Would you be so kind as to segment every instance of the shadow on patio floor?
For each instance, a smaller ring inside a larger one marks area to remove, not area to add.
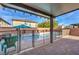
[[[47,45],[42,47],[36,48],[32,50],[25,52],[21,53],[21,55],[78,55],[79,53],[79,40],[66,39],[63,39],[56,41],[52,44]]]

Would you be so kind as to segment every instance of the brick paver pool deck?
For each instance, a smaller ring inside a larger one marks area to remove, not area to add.
[[[21,53],[21,55],[79,55],[79,40],[71,39],[61,39],[56,41],[52,44],[51,44],[37,48],[36,48],[32,50]]]

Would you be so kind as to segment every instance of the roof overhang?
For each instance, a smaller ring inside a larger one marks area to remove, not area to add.
[[[47,18],[49,18],[49,16],[51,16],[55,17],[51,14],[49,14],[47,13],[34,8],[23,4],[21,3],[11,3],[9,4],[2,4],[3,7],[12,8],[10,9],[18,10],[23,12],[27,12],[27,13],[39,16]]]
[[[48,13],[53,15],[54,16],[58,16],[71,12],[76,10],[79,9],[79,3],[27,3],[24,5],[27,5],[35,8]]]
[[[68,13],[72,11],[74,11],[74,10],[79,8],[79,4],[77,3],[13,3],[15,4],[12,3],[10,4],[2,4],[5,5],[7,7],[13,8],[16,9],[21,10],[25,12],[27,11],[33,14],[40,16],[54,16],[52,17],[57,16],[58,16]]]

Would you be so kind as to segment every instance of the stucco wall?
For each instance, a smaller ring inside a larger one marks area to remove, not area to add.
[[[70,33],[70,29],[64,29],[63,28],[62,33],[63,36],[71,34]]]
[[[73,28],[71,29],[70,30],[70,35],[79,36],[79,28]]]
[[[63,36],[67,35],[78,36],[79,36],[79,28],[72,28],[70,29],[64,29],[62,30],[62,34]]]

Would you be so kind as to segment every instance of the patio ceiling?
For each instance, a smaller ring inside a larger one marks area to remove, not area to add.
[[[79,8],[79,4],[77,3],[22,3],[18,4],[17,3],[13,4],[3,4],[6,5],[13,7],[17,9],[17,7],[14,7],[17,6],[21,8],[18,9],[25,10],[26,12],[27,8],[23,8],[28,6],[34,8],[36,8],[32,10],[35,12],[37,11],[38,13],[38,11],[46,15],[51,15],[55,16],[62,15],[69,12],[74,11],[74,10]],[[16,6],[12,6],[14,5]],[[20,6],[20,4],[21,4],[21,5]],[[22,7],[23,6],[25,7]],[[30,9],[30,8],[29,7],[29,9]],[[38,10],[35,10],[36,9]]]
[[[55,16],[62,15],[64,14],[72,11],[79,8],[79,4],[77,3],[27,3],[29,4],[24,4],[32,7],[33,7],[42,11],[46,12]]]

